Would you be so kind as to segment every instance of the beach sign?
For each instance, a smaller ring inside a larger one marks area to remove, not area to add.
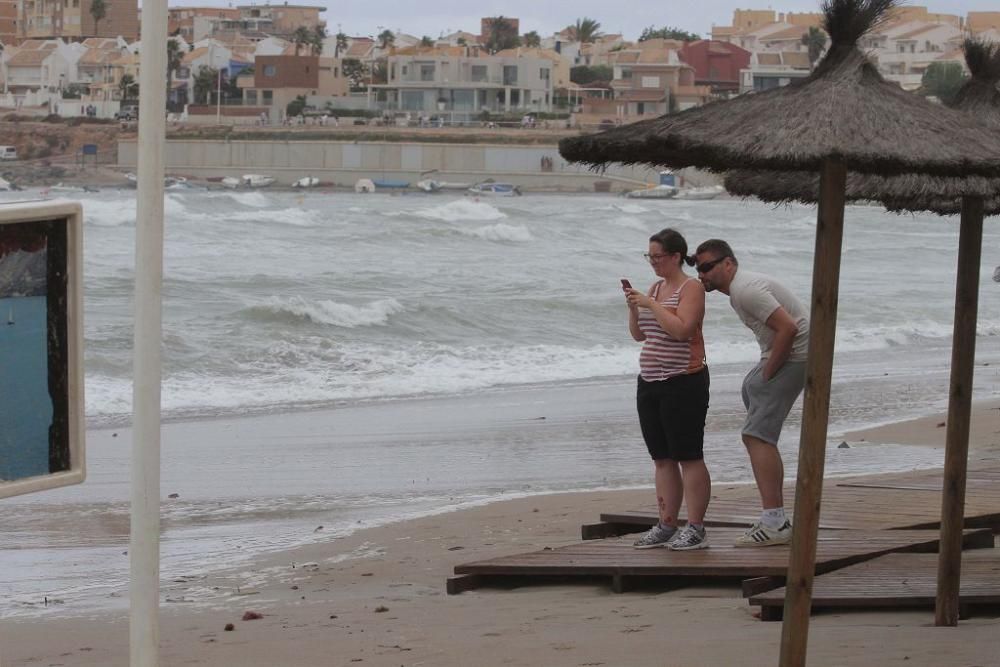
[[[83,482],[85,476],[82,317],[82,209],[78,203],[53,201],[0,204],[0,498]]]

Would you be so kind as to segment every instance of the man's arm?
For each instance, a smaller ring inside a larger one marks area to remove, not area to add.
[[[798,332],[797,324],[783,307],[779,306],[766,320],[766,326],[774,332],[774,336],[770,355],[763,370],[763,377],[765,381],[774,377],[790,356],[794,340]]]

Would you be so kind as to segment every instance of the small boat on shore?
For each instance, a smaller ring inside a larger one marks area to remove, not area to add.
[[[239,188],[257,188],[271,186],[276,180],[274,177],[265,175],[255,174],[245,174],[240,177],[233,177],[231,176],[222,178],[220,182],[223,186],[234,189]]]
[[[678,188],[670,185],[658,185],[648,188],[629,191],[624,194],[625,198],[642,199],[668,199],[676,197],[678,193]]]
[[[374,183],[371,179],[366,179],[362,178],[355,182],[354,189],[356,193],[362,193],[366,194],[375,192],[376,187]]]
[[[507,183],[500,183],[487,181],[487,182],[478,183],[468,188],[468,192],[473,195],[484,196],[506,197],[519,196],[522,194],[518,186]]]
[[[398,179],[383,178],[379,179],[371,179],[374,185],[378,189],[401,189],[409,187],[409,181]]]
[[[714,199],[724,192],[724,187],[717,185],[713,186],[697,187],[684,188],[680,189],[676,196],[677,199],[688,200],[692,201],[699,200],[709,200]]]
[[[310,176],[306,176],[296,180],[292,184],[292,188],[309,188],[318,186],[320,182],[318,178]]]

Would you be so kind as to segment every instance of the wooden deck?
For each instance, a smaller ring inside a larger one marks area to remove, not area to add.
[[[490,584],[538,583],[564,578],[609,580],[615,592],[622,592],[644,580],[661,584],[674,585],[709,579],[735,580],[757,578],[745,592],[752,593],[782,585],[787,572],[790,547],[786,545],[763,548],[737,548],[732,545],[743,530],[736,528],[709,529],[710,548],[695,551],[677,552],[659,548],[640,550],[632,548],[632,538],[593,540],[568,546],[503,557],[460,565],[454,569],[458,576],[448,580],[448,593],[453,594]],[[893,552],[936,551],[939,537],[938,531],[856,531],[821,530],[817,544],[816,573],[824,573]],[[993,533],[987,529],[965,531],[964,547],[993,547]]]
[[[815,577],[813,586],[812,610],[872,607],[883,608],[919,608],[934,609],[937,583],[937,555],[922,553],[894,553]],[[1000,549],[979,549],[963,553],[960,590],[960,617],[968,617],[971,607],[978,605],[1000,605]],[[750,597],[750,605],[761,605],[761,620],[781,620],[785,594],[784,587]]]
[[[858,479],[828,479],[824,486],[820,527],[830,529],[856,528],[860,524],[869,529],[934,529],[940,526],[942,470],[934,469],[881,476],[877,481]],[[1000,464],[992,462],[971,463],[968,473],[965,512],[965,528],[989,527],[1000,533]],[[748,526],[759,518],[759,498],[754,485],[732,486],[723,486],[714,493],[705,519],[708,526]],[[601,513],[600,523],[584,525],[581,530],[582,539],[594,539],[642,531],[655,524],[658,518],[654,507],[626,511]],[[794,506],[794,482],[785,487],[786,509]]]

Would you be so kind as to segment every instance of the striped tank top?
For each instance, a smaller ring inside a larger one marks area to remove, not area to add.
[[[700,323],[691,339],[686,341],[676,340],[662,328],[651,310],[647,309],[639,309],[638,324],[645,337],[640,356],[640,374],[644,381],[660,381],[680,375],[696,373],[705,366],[705,353],[702,329]],[[682,289],[694,278],[690,278],[663,301],[659,292],[664,285],[663,280],[656,284],[652,298],[662,305],[670,312],[676,314]]]

